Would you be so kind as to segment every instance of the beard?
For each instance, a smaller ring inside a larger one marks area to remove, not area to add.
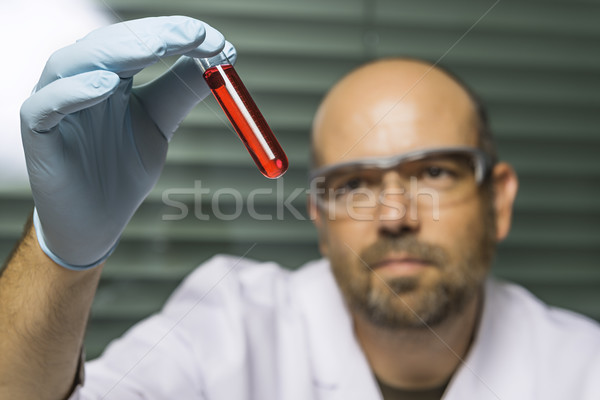
[[[390,329],[425,328],[440,324],[451,316],[461,313],[465,307],[479,292],[487,275],[495,252],[495,213],[491,204],[482,211],[482,217],[477,223],[482,224],[468,231],[479,233],[468,241],[461,241],[453,257],[443,247],[419,241],[413,233],[407,233],[401,236],[383,236],[359,253],[358,258],[354,252],[332,252],[330,260],[334,276],[348,305],[352,311],[361,314],[363,318],[377,326]],[[435,268],[434,274],[421,274],[385,279],[377,275],[376,268],[371,267],[392,253],[404,253],[424,261],[429,265],[426,269]]]

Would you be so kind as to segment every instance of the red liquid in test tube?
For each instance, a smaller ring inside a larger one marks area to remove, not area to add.
[[[240,138],[246,147],[262,174],[269,178],[277,178],[284,174],[288,167],[288,161],[284,152],[264,118],[232,65],[224,64],[210,67],[204,73],[204,77],[213,94],[219,103]]]

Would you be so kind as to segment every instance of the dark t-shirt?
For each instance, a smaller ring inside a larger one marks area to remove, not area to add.
[[[448,383],[447,382],[440,386],[428,389],[420,390],[406,390],[389,386],[377,379],[378,384],[384,399],[385,400],[441,400]]]

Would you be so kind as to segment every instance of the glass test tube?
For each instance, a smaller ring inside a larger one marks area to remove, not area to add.
[[[284,174],[288,167],[287,157],[261,113],[238,75],[223,52],[211,58],[195,59],[198,64],[204,72],[203,76],[209,87],[262,174],[268,178],[277,178]]]

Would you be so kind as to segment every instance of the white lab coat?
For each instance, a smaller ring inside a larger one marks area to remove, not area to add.
[[[368,364],[353,334],[350,318],[326,260],[312,262],[295,272],[286,271],[274,263],[258,264],[248,260],[218,255],[190,275],[168,301],[161,313],[143,321],[109,346],[101,358],[86,365],[86,380],[83,388],[78,388],[72,399],[106,399],[309,400],[382,399]],[[523,289],[514,285],[489,280],[486,285],[484,310],[478,333],[468,356],[451,381],[444,400],[534,400],[600,400],[600,327],[594,322],[570,312],[548,308]]]

